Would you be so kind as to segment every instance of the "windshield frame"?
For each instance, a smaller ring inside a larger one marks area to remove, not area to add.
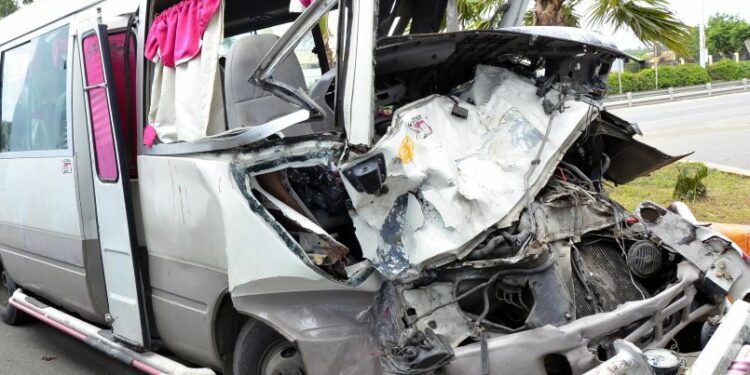
[[[253,74],[248,78],[249,82],[305,110],[309,111],[311,119],[320,119],[325,117],[325,111],[303,90],[291,86],[272,77],[274,73],[285,59],[292,54],[301,40],[317,26],[322,18],[338,4],[339,0],[320,0],[315,2],[294,21],[287,32],[281,36],[261,62]]]

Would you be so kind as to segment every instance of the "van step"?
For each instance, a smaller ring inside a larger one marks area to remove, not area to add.
[[[189,368],[184,365],[152,352],[136,352],[120,344],[112,339],[112,335],[104,335],[102,329],[83,321],[45,304],[25,294],[18,288],[8,302],[20,310],[108,355],[113,358],[137,369],[147,374],[154,375],[216,375],[213,370],[205,368]]]

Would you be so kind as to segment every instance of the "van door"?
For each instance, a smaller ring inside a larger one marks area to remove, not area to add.
[[[150,337],[147,320],[144,285],[145,261],[138,251],[129,175],[127,152],[121,128],[119,112],[115,95],[107,27],[96,22],[83,22],[78,29],[85,95],[88,114],[96,211],[105,281],[113,331],[116,338],[133,346],[148,347]]]

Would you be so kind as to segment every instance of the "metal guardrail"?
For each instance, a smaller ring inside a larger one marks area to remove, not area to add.
[[[671,88],[649,91],[611,95],[606,98],[605,104],[608,109],[611,109],[666,102],[701,97],[741,92],[746,91],[750,91],[750,83],[747,78],[740,81],[735,81],[715,83],[709,83],[701,85]]]

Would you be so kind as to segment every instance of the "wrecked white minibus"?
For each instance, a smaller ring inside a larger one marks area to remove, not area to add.
[[[750,284],[747,256],[725,236],[699,225],[678,205],[667,209],[646,201],[631,213],[606,196],[605,181],[621,185],[677,160],[633,139],[640,129],[606,111],[602,102],[612,61],[626,56],[603,38],[576,29],[507,27],[496,30],[440,32],[449,1],[380,0],[252,1],[226,0],[70,0],[33,4],[0,22],[0,118],[0,312],[5,323],[17,324],[30,315],[129,365],[150,374],[429,374],[491,374],[669,373],[681,365],[680,354],[712,346],[696,362],[697,373],[724,373],[744,360],[749,318],[745,300]],[[525,1],[513,1],[501,24],[514,24]],[[722,324],[728,311],[737,318]]]

